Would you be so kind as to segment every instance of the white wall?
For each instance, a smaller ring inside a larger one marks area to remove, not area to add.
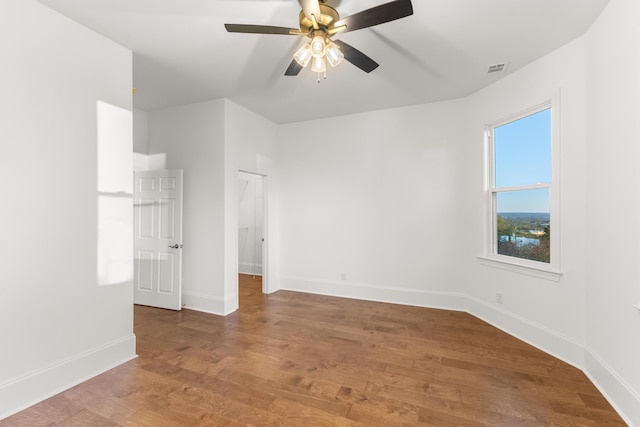
[[[465,104],[459,100],[441,103],[388,110],[280,126],[278,130],[278,159],[281,184],[281,287],[288,289],[435,307],[458,307],[458,290],[460,279],[461,250],[470,244],[472,237],[460,232],[466,225],[459,223],[460,160],[461,146],[467,121]]]
[[[263,196],[266,200],[266,220],[264,236],[267,256],[263,261],[263,289],[268,293],[276,291],[279,287],[279,214],[278,210],[279,200],[279,177],[276,171],[276,124],[253,112],[229,100],[225,100],[225,258],[225,313],[229,313],[238,309],[238,174],[238,170],[263,175]]]
[[[134,108],[133,113],[134,122],[133,123],[133,152],[141,154],[148,154],[149,147],[148,130],[148,112]]]
[[[224,291],[224,223],[225,219],[224,198],[224,100],[211,101],[166,109],[148,113],[148,132],[149,142],[148,153],[152,155],[166,153],[166,168],[171,169],[183,169],[183,302],[186,307],[213,313],[223,313],[225,296]]]
[[[0,246],[0,281],[2,288],[0,317],[0,414],[1,418],[134,357],[135,343],[133,328],[131,281],[99,287],[97,264],[98,230],[97,101],[131,112],[132,53],[32,0],[3,0],[0,4],[0,50],[2,54],[0,90],[0,182],[4,183],[0,215],[4,244]],[[128,138],[129,155],[121,159],[123,164],[131,164],[131,142]]]
[[[238,309],[238,171],[242,170],[267,176],[264,179],[265,193],[274,203],[267,207],[269,217],[276,218],[277,194],[277,179],[273,174],[274,166],[275,124],[260,116],[228,100],[216,100],[206,102],[148,112],[149,154],[166,153],[168,169],[184,169],[183,284],[183,303],[189,308],[219,314],[228,314]],[[277,290],[277,238],[266,241],[274,255],[264,262],[274,271],[272,289]],[[277,220],[267,224],[267,235],[277,236]]]
[[[465,254],[469,264],[465,271],[465,293],[471,297],[468,308],[474,314],[512,333],[577,366],[582,366],[584,361],[585,325],[585,269],[586,222],[585,207],[587,187],[585,182],[586,92],[585,51],[584,39],[581,38],[550,54],[468,98],[471,111],[468,127],[467,151],[472,155],[465,160],[462,190],[466,195],[466,202],[460,207],[465,213],[466,219],[462,222],[474,239]],[[484,146],[483,133],[486,125],[536,106],[558,96],[560,115],[560,158],[553,161],[560,163],[560,222],[552,224],[552,233],[560,231],[561,252],[560,257],[562,276],[559,281],[547,280],[481,264],[475,257],[482,253],[483,243],[484,179],[483,150]],[[496,293],[503,294],[503,304],[496,304]]]
[[[587,87],[588,101],[586,135],[585,141],[587,148],[586,169],[587,201],[585,208],[587,222],[586,235],[586,287],[587,368],[595,380],[600,383],[636,425],[640,426],[640,311],[630,304],[640,302],[640,5],[637,0],[613,0],[587,35]]]

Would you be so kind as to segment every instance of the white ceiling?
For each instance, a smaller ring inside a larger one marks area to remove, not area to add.
[[[464,97],[535,60],[583,34],[607,4],[609,0],[413,0],[414,15],[382,25],[343,34],[336,37],[364,52],[381,65],[369,75],[345,61],[337,67],[327,69],[327,79],[318,83],[316,74],[305,68],[296,78],[283,75],[302,39],[297,36],[226,33],[223,23],[254,24],[297,27],[300,6],[296,0],[38,0],[58,11],[134,51],[134,107],[146,111],[218,98],[228,98],[278,123],[284,123]],[[343,17],[382,4],[388,0],[328,0]],[[509,62],[506,73],[490,76],[486,72],[488,66],[500,62]]]

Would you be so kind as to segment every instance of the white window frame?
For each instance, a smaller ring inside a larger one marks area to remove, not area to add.
[[[483,253],[479,258],[484,265],[508,270],[550,280],[559,281],[562,274],[560,268],[560,199],[559,195],[560,183],[560,110],[559,95],[518,113],[488,124],[485,129],[485,215]],[[495,188],[495,172],[494,129],[501,126],[540,112],[547,109],[551,109],[551,183],[534,184],[511,187]],[[550,239],[550,262],[547,263],[497,254],[497,210],[496,201],[498,193],[517,190],[532,190],[534,189],[549,189],[549,208],[551,232]]]

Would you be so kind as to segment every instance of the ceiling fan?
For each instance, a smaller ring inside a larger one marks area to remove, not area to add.
[[[296,76],[310,61],[312,71],[318,73],[318,82],[321,72],[326,79],[326,66],[327,62],[332,66],[338,65],[343,58],[368,74],[380,65],[357,49],[344,42],[330,37],[337,34],[370,27],[409,16],[413,14],[412,0],[395,0],[357,13],[341,19],[336,9],[326,3],[327,0],[298,0],[302,8],[299,17],[299,29],[274,26],[242,24],[224,24],[227,32],[265,34],[275,34],[301,36],[306,36],[312,40],[306,43],[294,54],[294,58],[285,72],[285,76]]]

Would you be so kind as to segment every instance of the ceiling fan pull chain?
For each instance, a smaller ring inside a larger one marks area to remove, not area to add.
[[[317,81],[319,84],[321,80],[320,77],[320,72],[318,72],[317,75]],[[327,76],[325,71],[323,75],[323,80],[326,80]]]

